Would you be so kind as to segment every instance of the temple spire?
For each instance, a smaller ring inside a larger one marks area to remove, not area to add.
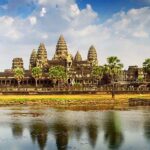
[[[75,56],[74,61],[82,61],[82,58],[80,53],[79,52],[78,50]]]
[[[29,69],[31,69],[36,66],[37,57],[37,53],[35,49],[33,49],[33,50],[30,57],[30,62]]]
[[[44,43],[40,43],[37,53],[37,66],[42,67],[46,65],[47,65],[47,53]]]
[[[97,53],[95,47],[93,45],[89,48],[88,55],[88,61],[92,63],[92,65],[98,65]]]
[[[59,39],[56,46],[56,51],[53,59],[55,60],[62,59],[66,59],[68,55],[68,50],[66,42],[63,36],[64,35],[60,35]]]

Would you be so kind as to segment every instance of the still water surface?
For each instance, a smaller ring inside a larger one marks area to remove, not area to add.
[[[27,107],[0,107],[0,150],[150,150],[150,108],[143,109],[123,111],[86,111],[77,111],[63,110],[48,108],[41,108],[35,109]]]

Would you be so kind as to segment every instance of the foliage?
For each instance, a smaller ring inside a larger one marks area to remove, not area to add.
[[[119,62],[121,61],[115,56],[110,56],[112,57],[108,57],[107,60],[107,64],[104,65],[104,72],[109,74],[113,80],[115,80],[121,72],[122,68],[123,68],[123,64]]]
[[[144,78],[141,74],[139,77],[138,75],[138,82],[143,82]]]
[[[62,79],[66,79],[67,77],[66,72],[64,67],[60,66],[54,66],[56,67],[51,67],[49,70],[49,77],[55,79],[59,80]]]
[[[32,77],[37,80],[38,78],[39,80],[42,76],[42,69],[39,67],[34,67],[32,70]]]
[[[146,73],[150,74],[150,58],[146,59],[143,63],[143,68]]]
[[[101,66],[94,66],[92,70],[92,76],[96,77],[100,79],[103,77],[104,72],[104,68]]]
[[[123,67],[123,64],[121,64],[119,59],[115,56],[110,56],[112,57],[108,57],[107,60],[107,64],[103,66],[105,67],[104,71],[105,69],[105,73],[109,74],[111,76],[112,84],[112,98],[115,99],[115,89],[114,84],[115,86],[114,82],[116,79],[117,81],[117,79],[120,74]]]
[[[19,85],[22,79],[23,81],[24,76],[24,72],[23,68],[15,68],[14,70],[13,68],[14,77],[18,82]]]

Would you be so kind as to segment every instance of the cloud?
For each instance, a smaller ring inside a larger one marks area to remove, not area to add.
[[[66,4],[70,1],[66,0],[38,0],[38,3],[41,5],[47,5],[47,4],[51,5],[55,5],[60,4],[58,5]],[[70,0],[71,2],[75,0]]]
[[[43,17],[44,17],[47,11],[45,10],[47,9],[43,7],[40,12],[40,16]]]
[[[31,25],[35,25],[37,22],[37,20],[35,16],[33,16],[29,17],[29,18]]]
[[[149,34],[144,31],[138,31],[134,33],[133,32],[133,36],[137,37],[138,38],[148,38],[149,36]]]
[[[138,9],[132,9],[126,12],[122,11],[115,14],[110,18],[102,23],[98,23],[100,18],[97,12],[95,12],[90,4],[87,4],[82,10],[78,5],[75,0],[57,0],[53,1],[49,0],[34,0],[33,2],[38,2],[38,7],[28,16],[24,18],[7,14],[0,17],[0,41],[1,39],[0,48],[1,53],[0,60],[0,68],[11,68],[11,61],[13,57],[23,57],[25,63],[25,67],[28,68],[29,59],[32,49],[37,49],[40,42],[44,42],[46,46],[48,53],[48,57],[50,60],[53,56],[58,38],[60,34],[64,34],[65,37],[68,44],[69,51],[74,55],[78,49],[81,53],[84,59],[87,59],[87,55],[90,45],[94,44],[97,50],[100,64],[104,64],[106,62],[106,58],[112,55],[115,55],[119,57],[125,65],[125,67],[136,64],[141,65],[145,58],[149,56],[150,38],[150,15],[150,7],[145,7]]]

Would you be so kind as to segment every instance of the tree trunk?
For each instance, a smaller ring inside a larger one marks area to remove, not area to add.
[[[20,81],[18,79],[18,91],[20,87]]]
[[[36,87],[37,89],[37,81],[39,80],[35,79]]]
[[[58,90],[59,92],[60,90],[60,86],[59,79],[57,80],[58,82],[58,86],[57,84]]]
[[[115,99],[115,89],[114,80],[113,78],[112,87],[112,99]]]

